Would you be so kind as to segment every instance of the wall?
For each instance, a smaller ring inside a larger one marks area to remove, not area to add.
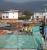
[[[42,13],[40,12],[41,13],[38,12],[36,13],[34,13],[34,17],[35,19],[38,15],[40,19],[41,17],[42,19]]]
[[[42,14],[44,15],[42,16],[45,16],[47,19],[47,12]]]
[[[14,12],[14,18],[17,19],[18,19],[18,12]]]
[[[37,15],[38,16],[41,18],[43,16],[45,16],[47,19],[47,12],[42,12],[44,13],[40,12],[36,12],[35,14],[34,12],[34,17],[35,19]]]
[[[10,12],[6,13],[2,13],[2,18],[2,19],[18,19],[18,12]],[[8,16],[8,18],[6,18],[6,16]],[[3,18],[4,15],[5,17],[5,18]]]
[[[0,12],[0,19],[2,19],[2,12]]]
[[[2,13],[2,19],[10,19],[9,18],[9,13]],[[8,18],[5,17],[8,16]],[[4,15],[4,18],[3,17]]]

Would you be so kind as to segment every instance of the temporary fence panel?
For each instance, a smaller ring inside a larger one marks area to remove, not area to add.
[[[33,26],[32,29],[32,34],[36,35],[36,36],[40,34],[40,26]]]
[[[31,48],[36,49],[41,47],[40,43],[41,45],[42,41],[42,37],[39,30],[39,26],[35,26],[31,29],[33,30],[32,35],[17,35],[19,34],[15,35],[11,34],[13,35],[6,35],[0,36],[0,48],[16,48],[23,49],[21,48],[28,49],[33,49]],[[38,35],[39,35],[39,36],[38,37]]]
[[[35,48],[34,49],[38,48],[38,45],[39,47],[42,42],[42,39],[41,41],[42,37],[38,36],[40,37],[36,36],[30,35],[3,35],[5,36],[0,36],[0,48],[17,48],[22,49],[20,48],[29,49]]]

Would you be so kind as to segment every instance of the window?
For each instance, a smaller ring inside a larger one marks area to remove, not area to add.
[[[37,16],[36,18],[38,21],[39,17],[39,16]]]
[[[5,17],[8,18],[8,16]]]
[[[5,16],[2,17],[5,18]]]
[[[13,17],[14,19],[14,16]]]

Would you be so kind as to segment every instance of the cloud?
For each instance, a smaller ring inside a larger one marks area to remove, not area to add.
[[[30,2],[37,1],[47,1],[45,0],[3,0],[6,2],[16,2],[19,3],[28,2],[32,1]]]

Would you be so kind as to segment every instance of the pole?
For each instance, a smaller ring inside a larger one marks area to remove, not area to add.
[[[45,9],[45,26],[46,24],[46,7]],[[45,47],[46,45],[46,32],[45,33]],[[45,30],[46,31],[46,27]]]

